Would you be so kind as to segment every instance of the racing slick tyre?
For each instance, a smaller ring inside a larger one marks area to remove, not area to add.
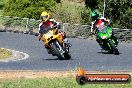
[[[64,56],[66,60],[69,60],[71,57],[72,56],[68,53],[64,53]]]
[[[119,55],[119,52],[112,40],[109,40],[109,43],[113,52],[115,55]]]
[[[53,50],[56,55],[60,60],[64,60],[65,59],[64,55],[61,55],[61,54],[58,47],[57,47],[56,43],[53,43],[51,46]]]

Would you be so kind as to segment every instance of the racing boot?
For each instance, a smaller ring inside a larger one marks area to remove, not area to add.
[[[63,38],[63,43],[67,45],[69,47],[73,46],[68,42],[67,38],[65,38],[64,40]]]
[[[101,48],[101,52],[104,50],[103,43],[101,43],[99,44]]]
[[[103,48],[103,42],[101,42],[101,41],[98,37],[96,40],[101,48],[101,53],[104,49]]]
[[[65,50],[68,54],[69,51],[69,47],[71,47],[71,45],[68,41],[66,37],[63,41],[63,46],[64,52]]]

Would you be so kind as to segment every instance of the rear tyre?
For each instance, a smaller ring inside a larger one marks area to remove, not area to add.
[[[65,46],[64,51],[65,51],[64,55],[65,59],[69,60],[71,57],[70,53],[69,52],[69,45],[65,44],[64,43]]]
[[[119,52],[112,40],[110,40],[109,43],[111,47],[111,49],[115,55],[119,55]]]
[[[72,56],[68,53],[64,53],[64,56],[66,60],[69,60],[71,57]]]
[[[108,53],[113,54],[113,51],[111,50],[109,51],[108,52]]]

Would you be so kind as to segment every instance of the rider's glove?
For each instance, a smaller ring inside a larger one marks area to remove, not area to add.
[[[111,20],[107,20],[109,24],[110,21]]]
[[[39,36],[39,33],[35,33],[35,36]]]
[[[42,34],[37,35],[39,36],[39,42],[41,40]]]

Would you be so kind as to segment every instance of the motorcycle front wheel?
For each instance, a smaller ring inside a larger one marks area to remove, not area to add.
[[[116,55],[119,55],[119,52],[112,40],[109,40],[109,43],[111,47],[112,52]]]
[[[69,60],[71,57],[69,53],[68,53],[63,52],[65,53],[61,52],[64,50],[60,50],[60,49],[56,42],[55,41],[52,45],[51,43],[51,46],[53,50],[57,57],[61,60]],[[61,47],[61,46],[60,45],[60,47]]]

